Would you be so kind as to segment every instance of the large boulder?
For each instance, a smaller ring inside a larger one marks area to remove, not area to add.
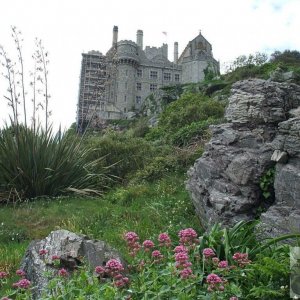
[[[45,239],[31,242],[21,263],[21,267],[26,273],[26,278],[29,279],[34,287],[34,296],[37,300],[41,292],[48,284],[49,278],[46,274],[57,274],[59,268],[64,268],[70,272],[71,272],[83,263],[87,264],[93,269],[97,266],[103,266],[109,259],[114,258],[124,262],[119,253],[114,249],[104,242],[99,240],[92,240],[84,235],[78,235],[66,230],[59,230],[51,232]],[[59,267],[55,265],[52,260],[53,255],[60,257]],[[40,250],[45,249],[47,253],[44,255],[40,255]]]
[[[300,86],[290,83],[282,83],[255,79],[237,82],[233,86],[225,116],[229,123],[211,127],[212,138],[206,145],[205,151],[202,157],[198,159],[188,173],[187,187],[199,217],[204,226],[209,227],[212,223],[220,222],[226,225],[231,225],[241,220],[249,220],[255,218],[262,209],[268,209],[262,218],[265,232],[269,233],[271,228],[276,234],[293,231],[291,227],[299,223],[299,218],[294,217],[291,226],[287,226],[287,211],[292,211],[300,202],[299,183],[300,165],[300,141],[299,137],[300,117],[290,118],[292,112],[300,108]],[[269,200],[265,199],[260,188],[261,179],[276,163],[274,192]],[[285,210],[276,209],[277,206],[284,206]]]

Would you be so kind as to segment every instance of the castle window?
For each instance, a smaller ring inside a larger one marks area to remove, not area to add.
[[[127,89],[127,82],[125,82],[125,89]]]
[[[175,74],[175,81],[178,82],[179,82],[180,79],[179,74]]]
[[[139,69],[137,71],[137,77],[142,77],[142,71],[143,70]]]
[[[150,91],[152,92],[156,90],[157,90],[157,84],[150,84]]]
[[[141,91],[142,89],[142,84],[140,83],[136,83],[136,87],[137,91]]]
[[[164,73],[163,76],[164,81],[171,81],[171,73]]]
[[[141,96],[136,96],[136,103],[139,104],[141,103]]]
[[[125,106],[124,110],[125,114],[127,110]]]
[[[124,102],[127,102],[127,96],[125,94],[124,98]]]
[[[125,70],[125,75],[128,76],[128,70]]]
[[[157,79],[158,77],[158,72],[156,71],[150,71],[150,79]]]

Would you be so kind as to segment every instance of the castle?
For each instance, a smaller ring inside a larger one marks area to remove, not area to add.
[[[139,111],[146,97],[161,87],[186,83],[196,83],[204,80],[206,70],[209,70],[216,74],[219,74],[219,64],[213,57],[211,44],[203,37],[201,33],[188,43],[181,55],[178,57],[178,43],[174,42],[174,57],[173,62],[168,60],[168,45],[164,44],[160,47],[143,46],[143,30],[138,30],[136,36],[136,42],[126,40],[118,41],[118,27],[114,25],[113,32],[112,46],[105,56],[98,51],[91,51],[82,54],[82,59],[79,94],[77,113],[77,127],[85,128],[90,119],[98,121],[125,118],[133,111]]]

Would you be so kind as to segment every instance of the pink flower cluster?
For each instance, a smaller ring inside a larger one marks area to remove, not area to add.
[[[234,296],[232,298],[231,296],[229,300],[238,300],[238,298]]]
[[[174,250],[175,254],[175,259],[176,263],[175,265],[177,269],[181,269],[179,273],[181,278],[183,279],[187,279],[193,277],[193,272],[191,268],[192,264],[189,260],[188,249],[183,245],[179,245],[181,246],[176,246]]]
[[[119,260],[115,259],[111,259],[109,260],[108,260],[105,266],[105,267],[100,266],[96,266],[95,271],[96,274],[100,275],[101,278],[102,276],[106,275],[112,278],[116,287],[121,288],[125,286],[129,285],[129,279],[121,274],[122,271],[124,271],[124,268],[122,264]]]
[[[177,245],[174,249],[174,252],[177,253],[184,252],[188,252],[187,246],[186,248],[184,245],[180,245],[178,247]]]
[[[180,239],[180,243],[182,244],[189,245],[193,244],[198,243],[197,234],[195,230],[191,228],[186,228],[188,229],[184,229],[179,232],[178,235]]]
[[[240,267],[243,267],[249,264],[250,262],[251,264],[251,260],[248,259],[248,254],[246,253],[240,253],[238,252],[233,255],[233,259],[237,262]]]
[[[161,261],[163,258],[164,257],[159,250],[154,250],[151,255],[154,260],[154,263],[158,263],[161,262]]]
[[[127,243],[127,245],[130,251],[130,255],[133,256],[135,256],[138,251],[140,250],[141,246],[138,241],[139,240],[139,236],[134,232],[128,232],[124,234],[124,238]]]
[[[171,240],[168,234],[166,233],[160,233],[158,237],[159,245],[159,246],[163,247],[162,246],[170,247],[171,245]]]
[[[119,288],[122,288],[128,285],[129,285],[129,278],[127,277],[125,277],[121,274],[117,274],[114,278],[114,285]]]
[[[104,267],[100,266],[96,266],[95,269],[95,273],[101,276],[103,276],[104,275],[106,271]]]
[[[16,271],[16,275],[23,277],[27,276],[26,275],[25,271],[21,269],[19,269]]]
[[[13,284],[13,286],[14,288],[27,289],[30,287],[31,283],[30,281],[24,278],[21,279],[17,282]]]
[[[147,252],[151,250],[151,249],[155,247],[155,245],[153,241],[149,240],[145,240],[143,243],[144,250]]]
[[[7,297],[3,297],[3,298],[0,299],[2,300],[12,300],[12,299]]]
[[[105,267],[106,271],[106,273],[113,275],[120,272],[124,270],[124,268],[122,264],[119,260],[115,259],[112,259],[108,260]]]
[[[58,275],[61,277],[68,277],[69,274],[67,270],[63,268],[62,268],[58,271]]]
[[[56,255],[52,255],[51,260],[54,261],[56,260],[60,260],[60,256]]]
[[[206,249],[203,249],[202,253],[206,259],[211,258],[216,256],[215,251],[214,253],[213,249],[209,248],[204,248]]]
[[[212,274],[214,273],[210,274],[209,274],[206,279],[206,282],[209,284],[208,289],[209,292],[218,291],[224,291],[224,289],[223,280],[216,274]]]
[[[220,261],[218,264],[218,268],[220,268],[224,269],[228,268],[228,262],[226,261]]]
[[[8,273],[7,273],[3,271],[1,272],[0,273],[0,279],[4,279],[4,278],[8,277]]]
[[[40,249],[39,251],[39,255],[42,256],[46,255],[48,252],[48,250],[44,249]]]

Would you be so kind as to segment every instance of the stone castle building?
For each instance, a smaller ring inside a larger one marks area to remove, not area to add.
[[[203,37],[201,33],[189,42],[180,56],[178,54],[178,43],[174,42],[174,53],[173,62],[168,60],[168,45],[164,44],[160,47],[143,46],[143,31],[138,29],[135,42],[127,40],[118,41],[118,27],[114,25],[112,46],[105,56],[101,53],[97,51],[92,51],[82,54],[82,60],[80,82],[79,97],[77,111],[77,126],[85,127],[90,119],[96,120],[101,122],[101,120],[126,118],[130,112],[139,111],[146,97],[161,87],[186,83],[195,83],[204,80],[205,70],[209,70],[217,74],[219,73],[219,64],[213,57],[211,44]]]

